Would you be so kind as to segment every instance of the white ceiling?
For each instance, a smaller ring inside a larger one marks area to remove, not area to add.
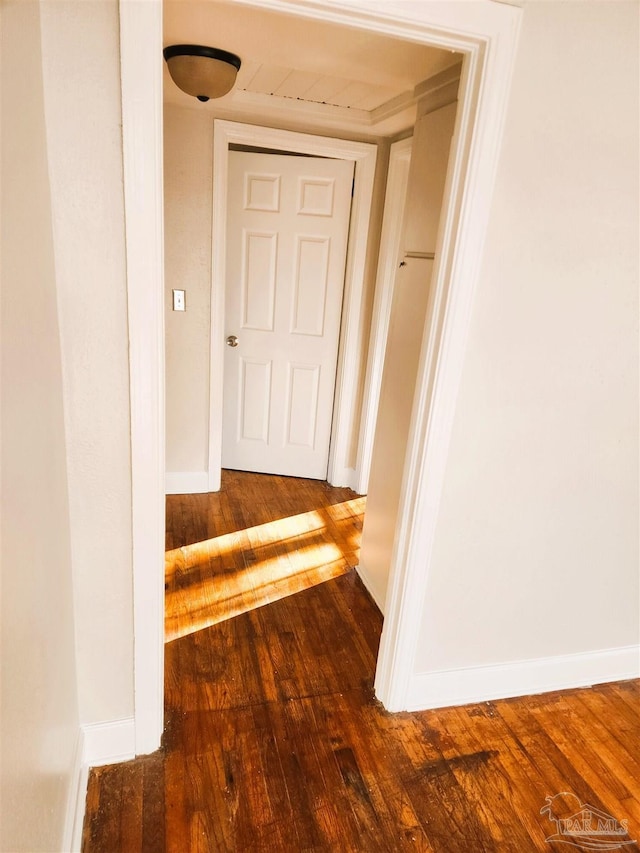
[[[222,117],[270,119],[290,115],[294,109],[299,120],[307,124],[328,127],[348,127],[368,135],[393,135],[411,126],[415,118],[415,89],[423,82],[461,61],[458,54],[378,34],[219,0],[164,0],[164,44],[195,43],[224,49],[240,56],[242,63],[234,90],[224,97],[203,105],[176,88],[165,68],[165,102],[209,110]]]

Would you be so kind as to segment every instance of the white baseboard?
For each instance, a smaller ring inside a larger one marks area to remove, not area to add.
[[[81,853],[82,848],[82,844],[87,792],[88,787],[89,769],[88,765],[81,765],[79,773],[79,780],[77,789],[71,845],[68,849],[73,853]]]
[[[363,583],[363,584],[373,599],[379,610],[384,616],[384,605],[386,594],[386,590],[380,589],[378,584],[374,582],[364,565],[360,564],[356,566],[356,571]]]
[[[133,718],[94,724],[83,725],[79,730],[72,761],[71,782],[68,795],[63,838],[63,853],[80,853],[82,845],[82,837],[86,805],[87,786],[90,767],[120,762],[135,757],[135,727]]]
[[[209,476],[207,471],[196,471],[194,472],[166,472],[165,477],[165,491],[167,495],[178,494],[186,494],[205,493],[209,491]]]
[[[86,799],[88,775],[88,767],[83,763],[84,749],[84,735],[83,730],[79,728],[72,761],[71,780],[68,794],[63,839],[63,853],[80,853],[82,841],[82,836]]]
[[[83,725],[84,746],[83,755],[83,763],[89,767],[106,765],[128,760],[135,757],[135,730],[134,717],[94,724]]]
[[[358,483],[358,478],[356,470],[353,468],[341,467],[334,470],[332,476],[328,481],[331,486],[342,488],[350,488],[355,491],[357,491],[356,487]]]
[[[166,495],[207,493],[216,489],[210,488],[208,471],[198,471],[194,472],[165,472],[165,491]],[[330,484],[336,487],[346,487],[357,491],[357,483],[358,479],[356,470],[352,468],[342,468],[337,471]]]
[[[411,677],[407,694],[406,710],[413,711],[515,697],[635,678],[640,676],[640,645],[593,652],[551,657],[490,666],[483,666],[445,671],[418,673]]]

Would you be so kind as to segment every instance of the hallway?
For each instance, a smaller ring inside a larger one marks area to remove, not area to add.
[[[373,682],[382,617],[345,557],[339,576],[199,630],[191,621],[180,637],[166,644],[166,723],[162,749],[152,755],[90,772],[83,853],[210,853],[214,851],[296,853],[303,851],[431,851],[455,853],[555,851],[566,845],[545,842],[555,827],[540,811],[547,797],[569,790],[582,802],[628,820],[635,839],[640,829],[638,682],[630,682],[419,713],[388,714],[373,696]],[[234,533],[354,500],[353,493],[310,481],[253,482],[234,472],[227,472],[225,493],[168,499],[167,546],[171,551]],[[255,550],[246,547],[242,560],[252,569]],[[217,562],[200,560],[203,573]],[[295,502],[286,492],[287,487],[298,489]],[[286,565],[286,541],[279,544]],[[357,530],[355,514],[347,522]]]

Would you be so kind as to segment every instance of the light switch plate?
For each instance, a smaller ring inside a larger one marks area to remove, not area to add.
[[[173,295],[173,311],[185,311],[186,309],[185,291],[181,290],[173,289],[172,293]]]

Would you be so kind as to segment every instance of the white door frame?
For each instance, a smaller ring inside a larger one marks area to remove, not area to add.
[[[377,150],[375,145],[221,120],[214,120],[212,265],[211,292],[209,458],[208,467],[209,491],[219,491],[221,473],[224,358],[228,163],[229,145],[238,144],[352,161],[355,165],[354,184],[348,240],[332,428],[327,479],[335,486],[355,486],[355,470],[348,467],[348,456],[352,417],[357,395],[357,373],[358,355],[364,333],[361,307],[364,293],[364,273]]]
[[[145,754],[158,749],[164,726],[164,573],[165,505],[164,490],[165,444],[164,359],[163,116],[161,48],[162,42],[162,6],[160,0],[145,3],[120,0],[120,40],[127,289],[128,301],[131,440],[134,669],[135,754]]]
[[[409,137],[392,144],[390,150],[378,263],[372,316],[359,438],[355,491],[361,494],[367,494],[376,424],[394,286],[401,248],[401,238],[413,138]]]
[[[478,276],[522,12],[519,7],[487,0],[459,3],[424,0],[420,3],[370,0],[235,0],[255,6],[379,32],[463,53],[465,57],[459,93],[459,103],[434,272],[434,297],[426,325],[414,407],[384,627],[376,675],[376,693],[389,710],[407,708],[447,454],[468,331],[472,299]],[[162,0],[120,0],[124,178],[125,190],[131,386],[135,696],[136,752],[145,753],[160,746],[163,712],[163,557],[161,545],[164,531],[163,291],[162,184]]]

